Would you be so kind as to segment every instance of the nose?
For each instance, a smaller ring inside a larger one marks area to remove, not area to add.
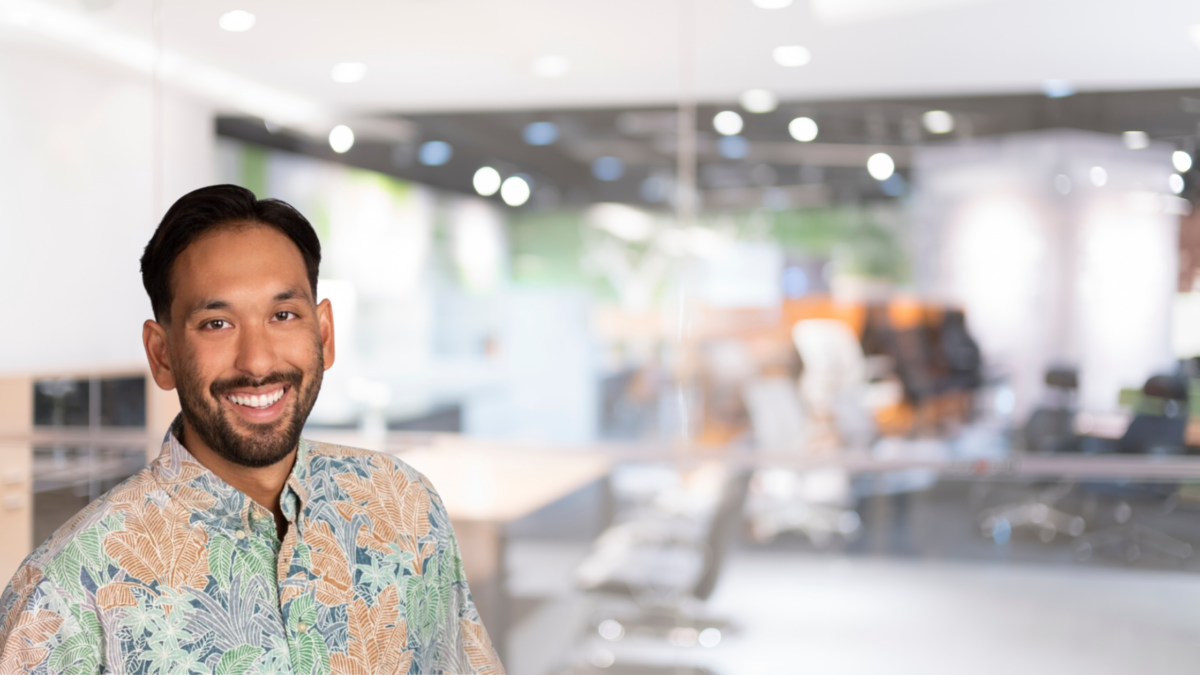
[[[235,365],[238,369],[250,377],[261,378],[273,372],[277,363],[277,359],[273,344],[266,326],[262,325],[244,326],[240,332],[237,357]]]

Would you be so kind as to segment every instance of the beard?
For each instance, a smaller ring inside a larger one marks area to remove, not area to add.
[[[176,384],[183,416],[205,444],[225,460],[248,468],[259,468],[273,465],[288,457],[298,444],[304,424],[314,405],[321,385],[324,369],[323,353],[319,343],[316,349],[316,367],[306,373],[296,368],[275,372],[258,379],[243,376],[216,380],[205,391],[193,363],[189,361],[177,370]],[[273,384],[283,384],[294,393],[286,411],[275,421],[261,424],[238,421],[237,426],[222,405],[225,394],[235,389],[267,386]]]

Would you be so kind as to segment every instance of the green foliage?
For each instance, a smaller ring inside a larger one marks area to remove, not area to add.
[[[215,675],[245,675],[263,651],[261,647],[246,644],[239,646],[224,653],[221,657],[215,669]]]
[[[510,250],[512,257],[512,276],[515,283],[534,286],[571,286],[584,285],[586,281],[580,269],[580,260],[585,246],[581,232],[582,213],[575,211],[522,213],[514,215],[509,220],[508,229]]]
[[[276,556],[271,546],[257,537],[248,537],[246,546],[237,551],[233,563],[234,574],[246,577],[255,576],[264,576],[270,579],[275,580],[275,568]]]
[[[296,641],[296,649],[294,661],[296,668],[298,674],[325,673],[329,671],[329,655],[328,650],[323,640],[316,630],[298,634]]]
[[[51,672],[62,672],[73,666],[87,666],[82,668],[80,672],[94,672],[98,670],[99,658],[97,636],[86,633],[79,633],[67,639],[52,652],[48,664]]]
[[[209,572],[220,587],[224,588],[228,586],[230,581],[233,563],[234,547],[233,540],[225,536],[218,535],[211,538],[209,542],[208,559]]]

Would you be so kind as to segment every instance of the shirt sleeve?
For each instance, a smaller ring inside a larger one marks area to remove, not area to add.
[[[438,529],[438,583],[442,596],[448,598],[448,610],[445,614],[437,661],[441,671],[474,675],[505,675],[505,670],[478,613],[470,592],[457,542],[447,514],[439,496],[426,480],[432,502],[429,517],[434,527]]]
[[[101,672],[102,656],[102,642],[99,620],[93,608],[73,600],[39,569],[26,563],[19,569],[0,598],[0,612],[4,613],[0,625],[0,674],[15,673],[67,673],[82,675]]]

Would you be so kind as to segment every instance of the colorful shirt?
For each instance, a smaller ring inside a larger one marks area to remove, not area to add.
[[[248,674],[503,674],[503,670],[470,596],[449,518],[436,492],[420,473],[389,455],[302,440],[280,502],[289,526],[281,542],[272,513],[201,466],[171,433],[158,460],[80,512],[26,559],[0,599],[0,673]]]

